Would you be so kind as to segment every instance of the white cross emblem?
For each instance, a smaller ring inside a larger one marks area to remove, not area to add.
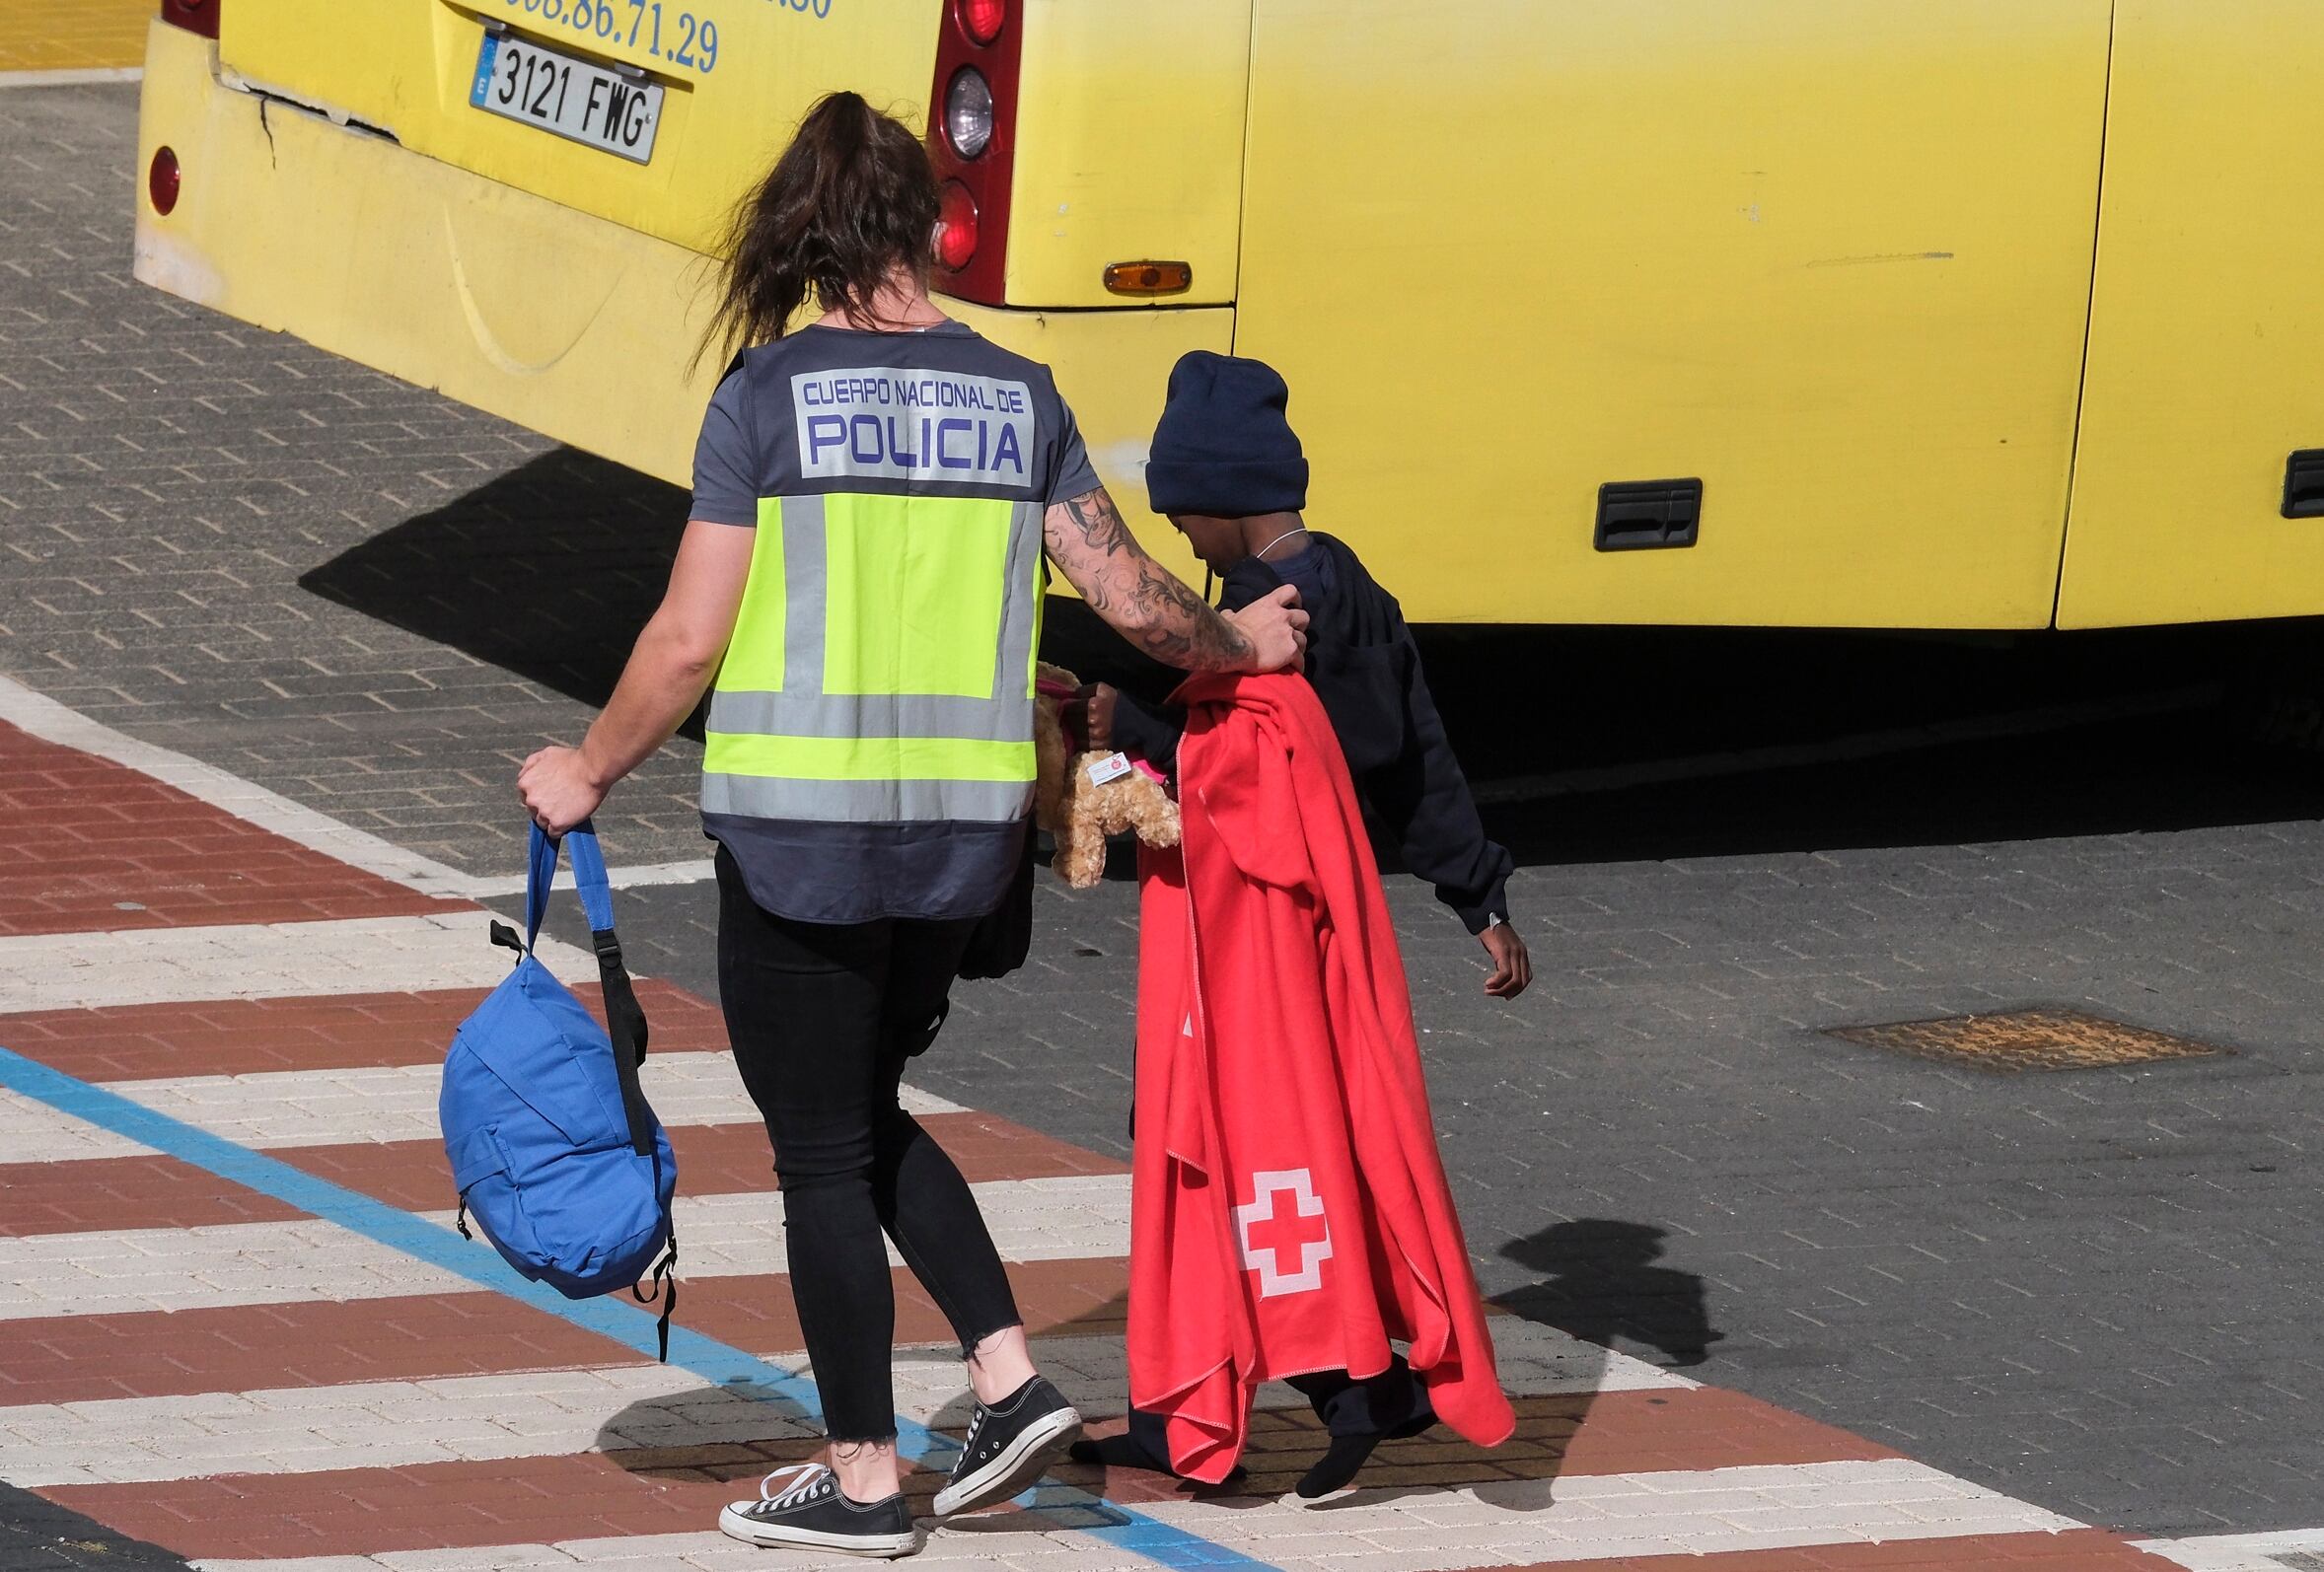
[[[1321,1263],[1334,1253],[1328,1222],[1323,1221],[1324,1203],[1314,1189],[1309,1169],[1254,1173],[1255,1200],[1232,1208],[1242,1266],[1261,1273],[1261,1297],[1317,1290],[1322,1286]],[[1295,1201],[1292,1209],[1278,1221],[1275,1197],[1288,1194]],[[1297,1270],[1284,1270],[1283,1255],[1296,1254]],[[1270,1223],[1268,1243],[1255,1242],[1254,1234]],[[1294,1219],[1318,1219],[1311,1227],[1301,1228]]]

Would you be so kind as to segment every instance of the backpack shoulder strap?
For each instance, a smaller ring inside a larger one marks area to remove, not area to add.
[[[615,925],[609,876],[592,823],[586,820],[562,838],[571,855],[577,891],[581,897],[599,966],[608,1029],[633,1150],[642,1157],[655,1152],[654,1120],[639,1083],[638,1070],[648,1050],[649,1027],[626,969]],[[532,829],[527,896],[526,946],[529,952],[537,941],[559,853],[559,843],[536,825]]]

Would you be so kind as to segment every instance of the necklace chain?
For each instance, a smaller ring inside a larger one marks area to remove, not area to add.
[[[1305,525],[1300,525],[1275,536],[1252,553],[1255,557],[1265,560],[1268,551],[1294,536],[1308,533]]]

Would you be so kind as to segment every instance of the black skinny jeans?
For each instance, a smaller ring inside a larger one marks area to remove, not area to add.
[[[718,958],[722,1005],[739,1071],[769,1131],[782,1192],[791,1292],[834,1442],[888,1440],[896,1435],[892,1355],[896,1310],[883,1231],[941,1309],[966,1349],[1021,1321],[1006,1274],[969,1186],[949,1157],[899,1105],[898,1088],[908,1057],[927,1044],[975,923],[893,920],[845,925],[800,923],[768,914],[752,899],[730,855],[720,848]]]

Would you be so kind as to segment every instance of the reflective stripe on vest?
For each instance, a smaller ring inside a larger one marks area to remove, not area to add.
[[[711,696],[705,734],[703,812],[782,820],[862,822],[1014,821],[1028,812],[1034,775],[1033,693],[1042,592],[1042,507],[1005,500],[850,493],[763,499],[752,563],[733,637]]]

